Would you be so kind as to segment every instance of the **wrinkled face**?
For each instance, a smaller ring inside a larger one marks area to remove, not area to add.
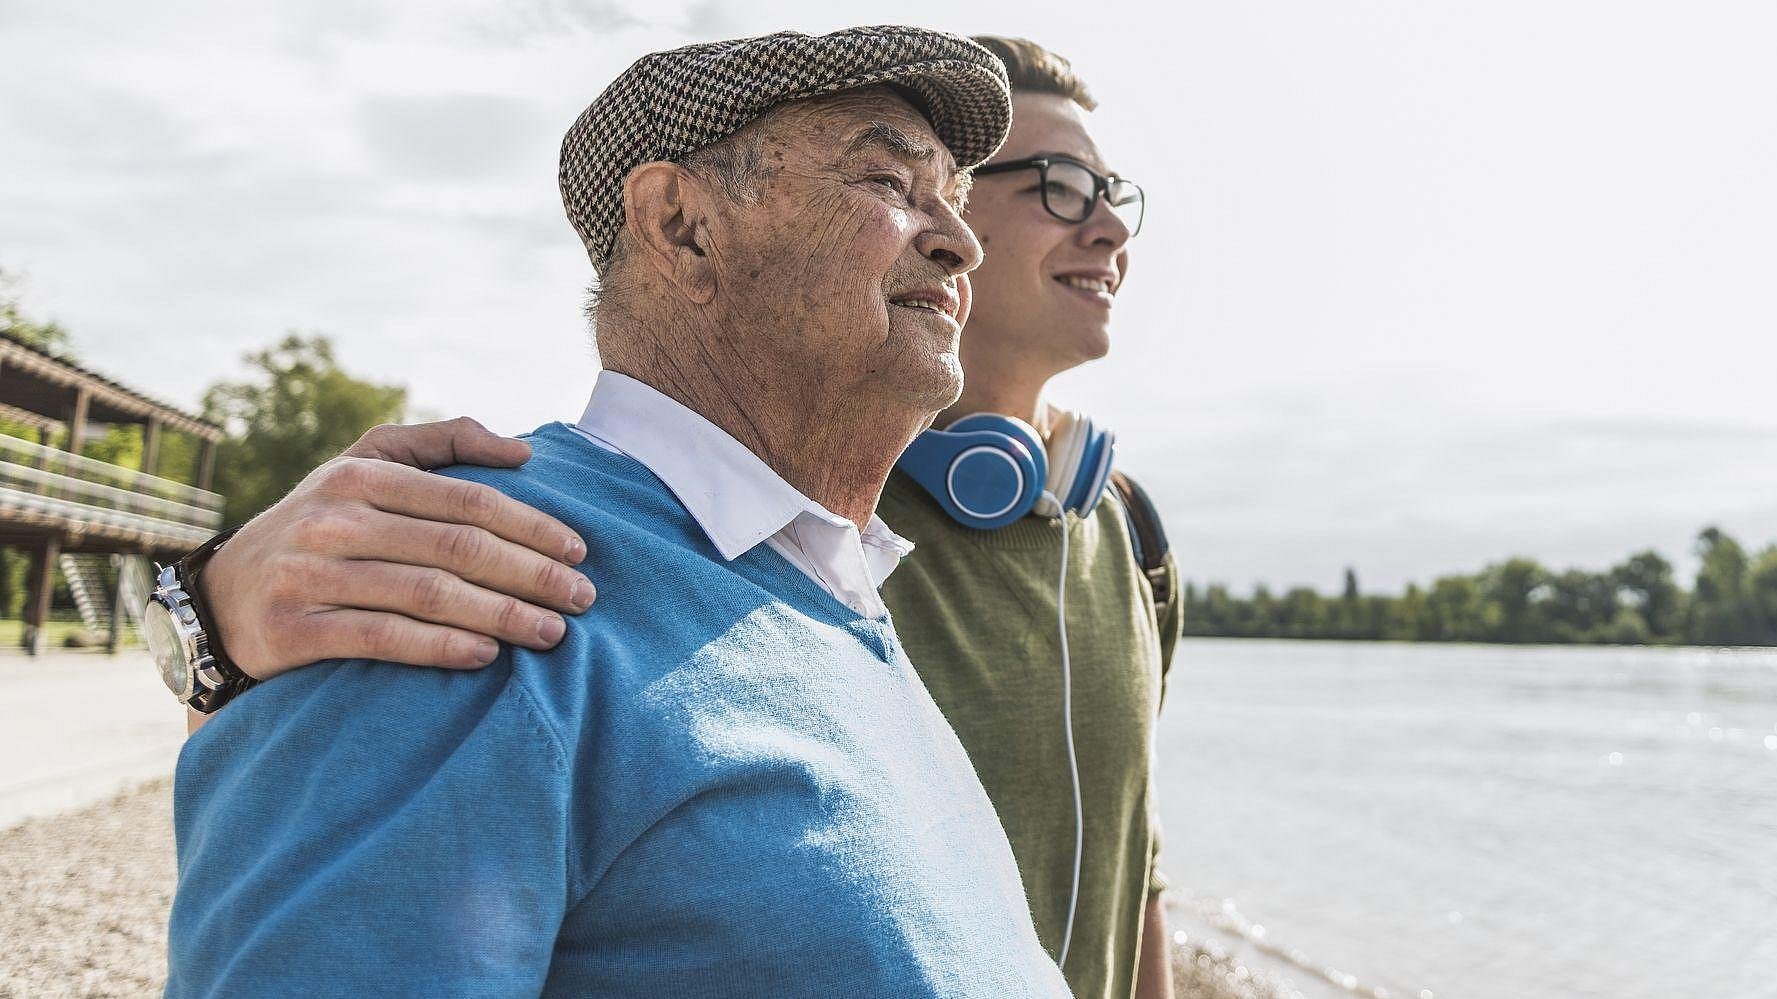
[[[975,299],[963,347],[965,367],[971,372],[1018,370],[1024,377],[1046,377],[1104,355],[1109,350],[1109,327],[1114,299],[1128,269],[1128,229],[1101,199],[1085,222],[1074,225],[1049,215],[1043,206],[1037,169],[980,176],[971,193],[966,217],[985,249],[985,261],[971,277]],[[1078,160],[1101,174],[1113,173],[1086,128],[1084,110],[1066,96],[1016,91],[1011,135],[989,164],[1055,153]]]
[[[742,336],[759,337],[746,348],[761,360],[769,359],[774,377],[802,380],[813,401],[846,391],[865,401],[886,393],[921,410],[938,410],[955,400],[961,386],[958,278],[981,262],[981,249],[958,212],[968,182],[927,122],[911,105],[886,88],[872,88],[786,105],[758,124],[758,196],[723,206],[722,238],[713,245],[719,296]]]

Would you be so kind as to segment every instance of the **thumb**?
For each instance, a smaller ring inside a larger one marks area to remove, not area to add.
[[[350,456],[375,458],[423,469],[439,468],[454,464],[464,464],[494,467],[516,467],[529,459],[532,451],[527,443],[493,433],[469,417],[460,417],[453,420],[408,426],[388,426],[375,428],[367,433],[345,453]]]

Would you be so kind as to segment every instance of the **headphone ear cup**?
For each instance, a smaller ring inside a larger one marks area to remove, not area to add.
[[[1017,418],[991,413],[977,413],[960,418],[949,425],[945,431],[951,433],[990,432],[1003,435],[1022,445],[1025,453],[1034,461],[1038,496],[1047,485],[1048,467],[1047,453],[1041,437],[1033,427]]]
[[[1064,510],[1075,510],[1072,499],[1077,491],[1081,460],[1087,444],[1091,438],[1091,423],[1086,417],[1067,411],[1059,411],[1055,417],[1049,442],[1050,470],[1048,489],[1062,505]]]
[[[1064,509],[1084,518],[1094,510],[1107,485],[1114,460],[1114,434],[1107,430],[1100,430],[1089,416],[1061,410],[1056,417],[1049,448],[1050,470],[1048,488],[1059,500]]]
[[[918,436],[896,465],[922,486],[954,520],[967,527],[985,530],[1005,526],[1028,514],[1042,493],[1042,452],[1032,453],[1024,442],[1025,433],[1006,433],[1002,427],[987,428],[978,423],[973,430],[928,431]]]
[[[1070,500],[1070,507],[1083,517],[1091,513],[1103,496],[1114,465],[1115,451],[1115,434],[1110,431],[1094,432],[1083,457],[1076,481],[1075,494]]]

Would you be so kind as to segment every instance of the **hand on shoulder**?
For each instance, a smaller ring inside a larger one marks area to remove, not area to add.
[[[375,427],[339,457],[314,470],[286,497],[246,525],[211,559],[200,581],[218,636],[229,655],[244,671],[260,680],[324,658],[371,658],[422,666],[477,669],[495,658],[498,640],[533,649],[551,648],[564,634],[563,614],[579,614],[596,596],[591,583],[575,568],[584,558],[587,546],[568,526],[486,485],[428,473],[452,463],[515,468],[531,456],[527,443],[496,435],[466,417],[440,423]]]

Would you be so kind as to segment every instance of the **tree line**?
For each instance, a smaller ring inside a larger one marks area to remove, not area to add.
[[[1248,596],[1236,596],[1225,586],[1187,584],[1182,598],[1183,629],[1186,635],[1219,637],[1633,645],[1668,644],[1777,646],[1777,543],[1752,553],[1718,527],[1707,527],[1697,537],[1695,551],[1700,565],[1689,590],[1679,584],[1673,565],[1655,550],[1641,551],[1601,573],[1577,568],[1556,572],[1529,558],[1510,558],[1475,573],[1443,576],[1425,588],[1413,583],[1399,596],[1361,594],[1355,570],[1347,569],[1342,594],[1328,597],[1306,586],[1275,594],[1261,585]]]

